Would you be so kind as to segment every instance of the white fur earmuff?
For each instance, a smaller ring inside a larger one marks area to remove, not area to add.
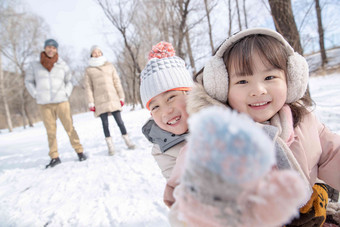
[[[203,85],[206,91],[211,97],[220,101],[226,104],[228,97],[228,87],[229,79],[227,70],[223,60],[223,53],[233,44],[244,37],[256,34],[261,34],[270,36],[281,42],[285,46],[288,56],[287,69],[287,87],[288,87],[286,103],[291,103],[300,99],[304,94],[307,88],[309,75],[308,63],[305,58],[296,52],[294,50],[284,38],[282,35],[275,31],[265,28],[252,28],[237,33],[225,40],[216,53],[205,65],[203,73]]]

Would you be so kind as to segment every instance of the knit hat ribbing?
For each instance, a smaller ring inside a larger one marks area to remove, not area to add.
[[[172,46],[169,42],[164,45],[165,42],[161,42],[152,48],[154,49],[150,53],[151,58],[141,73],[141,80],[140,93],[143,105],[149,109],[149,103],[151,99],[160,94],[167,91],[172,90],[181,90],[185,91],[190,89],[193,85],[193,81],[191,76],[189,72],[185,66],[185,62],[180,58],[173,55],[175,54]]]
[[[225,40],[216,53],[207,63],[204,68],[203,75],[203,83],[205,89],[210,96],[226,104],[228,97],[228,73],[223,58],[223,54],[230,46],[247,36],[257,34],[267,35],[276,39],[283,44],[288,54],[287,69],[287,87],[288,87],[286,103],[291,103],[300,99],[304,94],[307,88],[309,73],[308,64],[304,57],[297,53],[284,38],[280,33],[266,28],[253,28],[238,32]]]
[[[45,41],[44,44],[44,48],[46,48],[46,46],[55,46],[53,47],[58,48],[58,43],[53,39],[49,39]]]

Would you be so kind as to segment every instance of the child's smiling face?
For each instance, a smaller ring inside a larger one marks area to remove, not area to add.
[[[240,75],[231,64],[229,68],[229,79],[228,102],[232,108],[249,115],[255,122],[263,122],[268,120],[271,118],[282,108],[286,101],[287,93],[287,85],[286,76],[283,70],[275,68],[265,61],[264,57],[259,56],[256,52],[252,57],[254,67],[252,75]]]
[[[188,120],[188,115],[186,111],[186,92],[182,91],[173,90],[162,93],[158,95],[152,99],[149,105],[153,118],[157,125],[162,129],[171,133],[178,135],[185,133],[188,129],[187,118]]]
[[[97,49],[93,50],[93,52],[91,54],[91,55],[93,58],[97,58],[101,56],[102,56],[102,54],[101,50]]]
[[[49,58],[51,58],[55,56],[57,52],[57,48],[51,45],[47,45],[49,46],[46,46],[44,50],[46,54]]]

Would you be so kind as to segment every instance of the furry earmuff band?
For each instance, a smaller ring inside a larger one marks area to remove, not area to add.
[[[207,63],[204,68],[203,75],[203,82],[206,92],[212,97],[226,104],[228,97],[228,85],[229,81],[228,74],[223,58],[224,52],[232,45],[242,38],[250,35],[259,34],[271,36],[281,42],[284,46],[288,54],[287,71],[287,98],[286,103],[291,103],[300,99],[304,94],[307,88],[309,75],[309,70],[307,62],[304,57],[297,53],[282,36],[282,35],[275,31],[264,28],[252,28],[237,33],[225,40],[216,53]]]

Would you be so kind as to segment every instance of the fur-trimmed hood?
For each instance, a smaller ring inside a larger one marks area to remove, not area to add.
[[[197,76],[197,81],[190,92],[189,93],[187,99],[187,111],[189,115],[191,115],[209,106],[219,106],[223,107],[228,108],[227,105],[219,101],[214,99],[207,93],[202,84],[202,73]]]

